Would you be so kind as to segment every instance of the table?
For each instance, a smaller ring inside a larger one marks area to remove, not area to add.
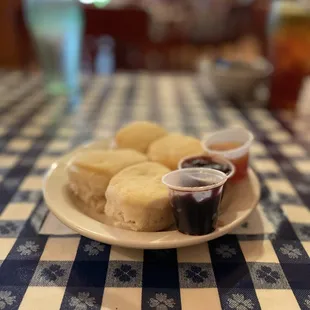
[[[19,72],[5,73],[1,72],[0,78],[0,309],[71,309],[78,310],[111,309],[116,310],[233,309],[237,310],[276,309],[310,309],[310,185],[310,158],[309,113],[303,112],[293,121],[288,113],[271,113],[263,109],[238,109],[237,104],[211,98],[191,75],[118,74],[111,77],[88,77],[84,79],[82,104],[79,111],[71,112],[67,110],[65,97],[47,97],[42,87],[41,77],[37,75],[26,76]],[[140,250],[126,249],[99,243],[77,235],[44,234],[42,230],[48,217],[48,210],[42,198],[41,181],[43,173],[57,157],[79,143],[89,139],[109,136],[124,123],[134,119],[149,119],[160,123],[173,131],[180,130],[199,137],[208,131],[231,125],[242,125],[253,131],[256,137],[252,150],[252,165],[258,174],[262,188],[261,200],[256,210],[246,222],[231,234],[201,245],[187,248],[163,250]]]

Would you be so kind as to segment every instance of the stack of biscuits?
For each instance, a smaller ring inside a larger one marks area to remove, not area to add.
[[[154,123],[146,122],[134,122],[120,129],[115,136],[115,148],[107,150],[90,150],[79,153],[68,163],[67,172],[71,191],[84,203],[86,208],[90,208],[99,214],[103,213],[112,218],[116,226],[136,231],[147,231],[151,232],[164,230],[170,227],[174,221],[168,195],[168,190],[161,182],[162,176],[172,170],[177,169],[178,163],[183,157],[203,153],[199,139],[175,133],[169,134],[165,129]]]

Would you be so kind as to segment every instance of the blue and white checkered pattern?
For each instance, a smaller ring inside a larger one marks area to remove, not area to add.
[[[43,92],[40,76],[25,76],[18,72],[0,75],[0,283],[0,309],[18,309],[39,310],[43,309],[106,310],[168,310],[233,309],[237,310],[272,309],[310,309],[310,161],[309,116],[304,113],[293,122],[287,113],[272,114],[262,109],[249,110],[239,109],[237,103],[218,101],[208,96],[208,92],[190,75],[180,75],[118,74],[111,77],[95,77],[85,79],[82,104],[79,111],[69,113],[63,97],[50,98]],[[224,126],[241,125],[253,131],[257,138],[252,150],[252,165],[261,180],[262,194],[259,206],[246,222],[231,234],[201,245],[186,248],[165,250],[136,250],[107,245],[76,235],[65,236],[40,234],[48,214],[48,210],[42,198],[41,189],[42,174],[57,157],[85,140],[110,136],[123,124],[132,120],[152,120],[160,123],[172,131],[181,131],[201,137],[204,133]]]

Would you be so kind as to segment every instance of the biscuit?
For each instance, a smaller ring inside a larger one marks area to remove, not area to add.
[[[189,136],[185,136],[180,134],[174,133],[175,134],[170,134],[162,138],[157,140],[150,145],[147,155],[151,161],[158,162],[166,166],[172,170],[177,169],[178,163],[182,158],[190,155],[194,155],[199,154],[203,152],[200,141],[197,139]]]
[[[96,209],[99,212],[103,212],[105,203],[105,192],[109,183],[111,178],[120,171],[125,168],[135,164],[147,161],[147,157],[144,155],[134,150],[124,149],[118,150],[108,150],[104,151],[94,150],[84,151],[80,153],[70,161],[67,167],[67,170],[69,182],[69,186],[73,193],[77,196],[90,208]]]
[[[168,134],[165,129],[154,123],[149,122],[145,121],[135,122],[131,123],[120,129],[117,133],[115,137],[115,141],[118,148],[131,148],[143,153],[146,153],[148,148],[151,143],[160,138]]]
[[[132,166],[123,170],[112,178],[106,192],[106,200],[105,213],[109,216],[114,218],[116,226],[137,231],[158,231],[163,230],[171,226],[174,221],[172,211],[169,200],[169,193],[167,188],[161,181],[162,176],[171,171],[161,164],[148,162]]]

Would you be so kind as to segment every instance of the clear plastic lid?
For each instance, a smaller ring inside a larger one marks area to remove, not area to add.
[[[163,176],[162,181],[169,189],[177,191],[189,192],[193,192],[206,191],[222,186],[226,182],[228,178],[225,173],[217,170],[206,168],[185,168],[187,169],[177,170],[173,171]]]
[[[225,166],[229,167],[230,171],[229,175],[228,173],[227,176],[228,178],[232,177],[235,173],[235,168],[234,164],[223,156],[215,155],[211,155],[203,153],[204,154],[199,154],[195,155],[187,156],[181,159],[178,164],[178,169],[188,169],[186,168],[182,168],[183,163],[187,161],[188,160],[198,158],[206,158],[214,162],[215,163],[221,164]],[[217,170],[219,169],[214,169]]]
[[[248,152],[251,145],[254,139],[254,137],[251,132],[244,128],[234,127],[236,128],[229,128],[212,133],[208,135],[203,139],[202,144],[203,149],[210,155],[216,155],[223,156],[229,159],[235,159],[244,156]],[[228,150],[215,150],[211,148],[212,145],[220,143],[226,143],[231,142],[240,143],[240,147],[238,147]]]

